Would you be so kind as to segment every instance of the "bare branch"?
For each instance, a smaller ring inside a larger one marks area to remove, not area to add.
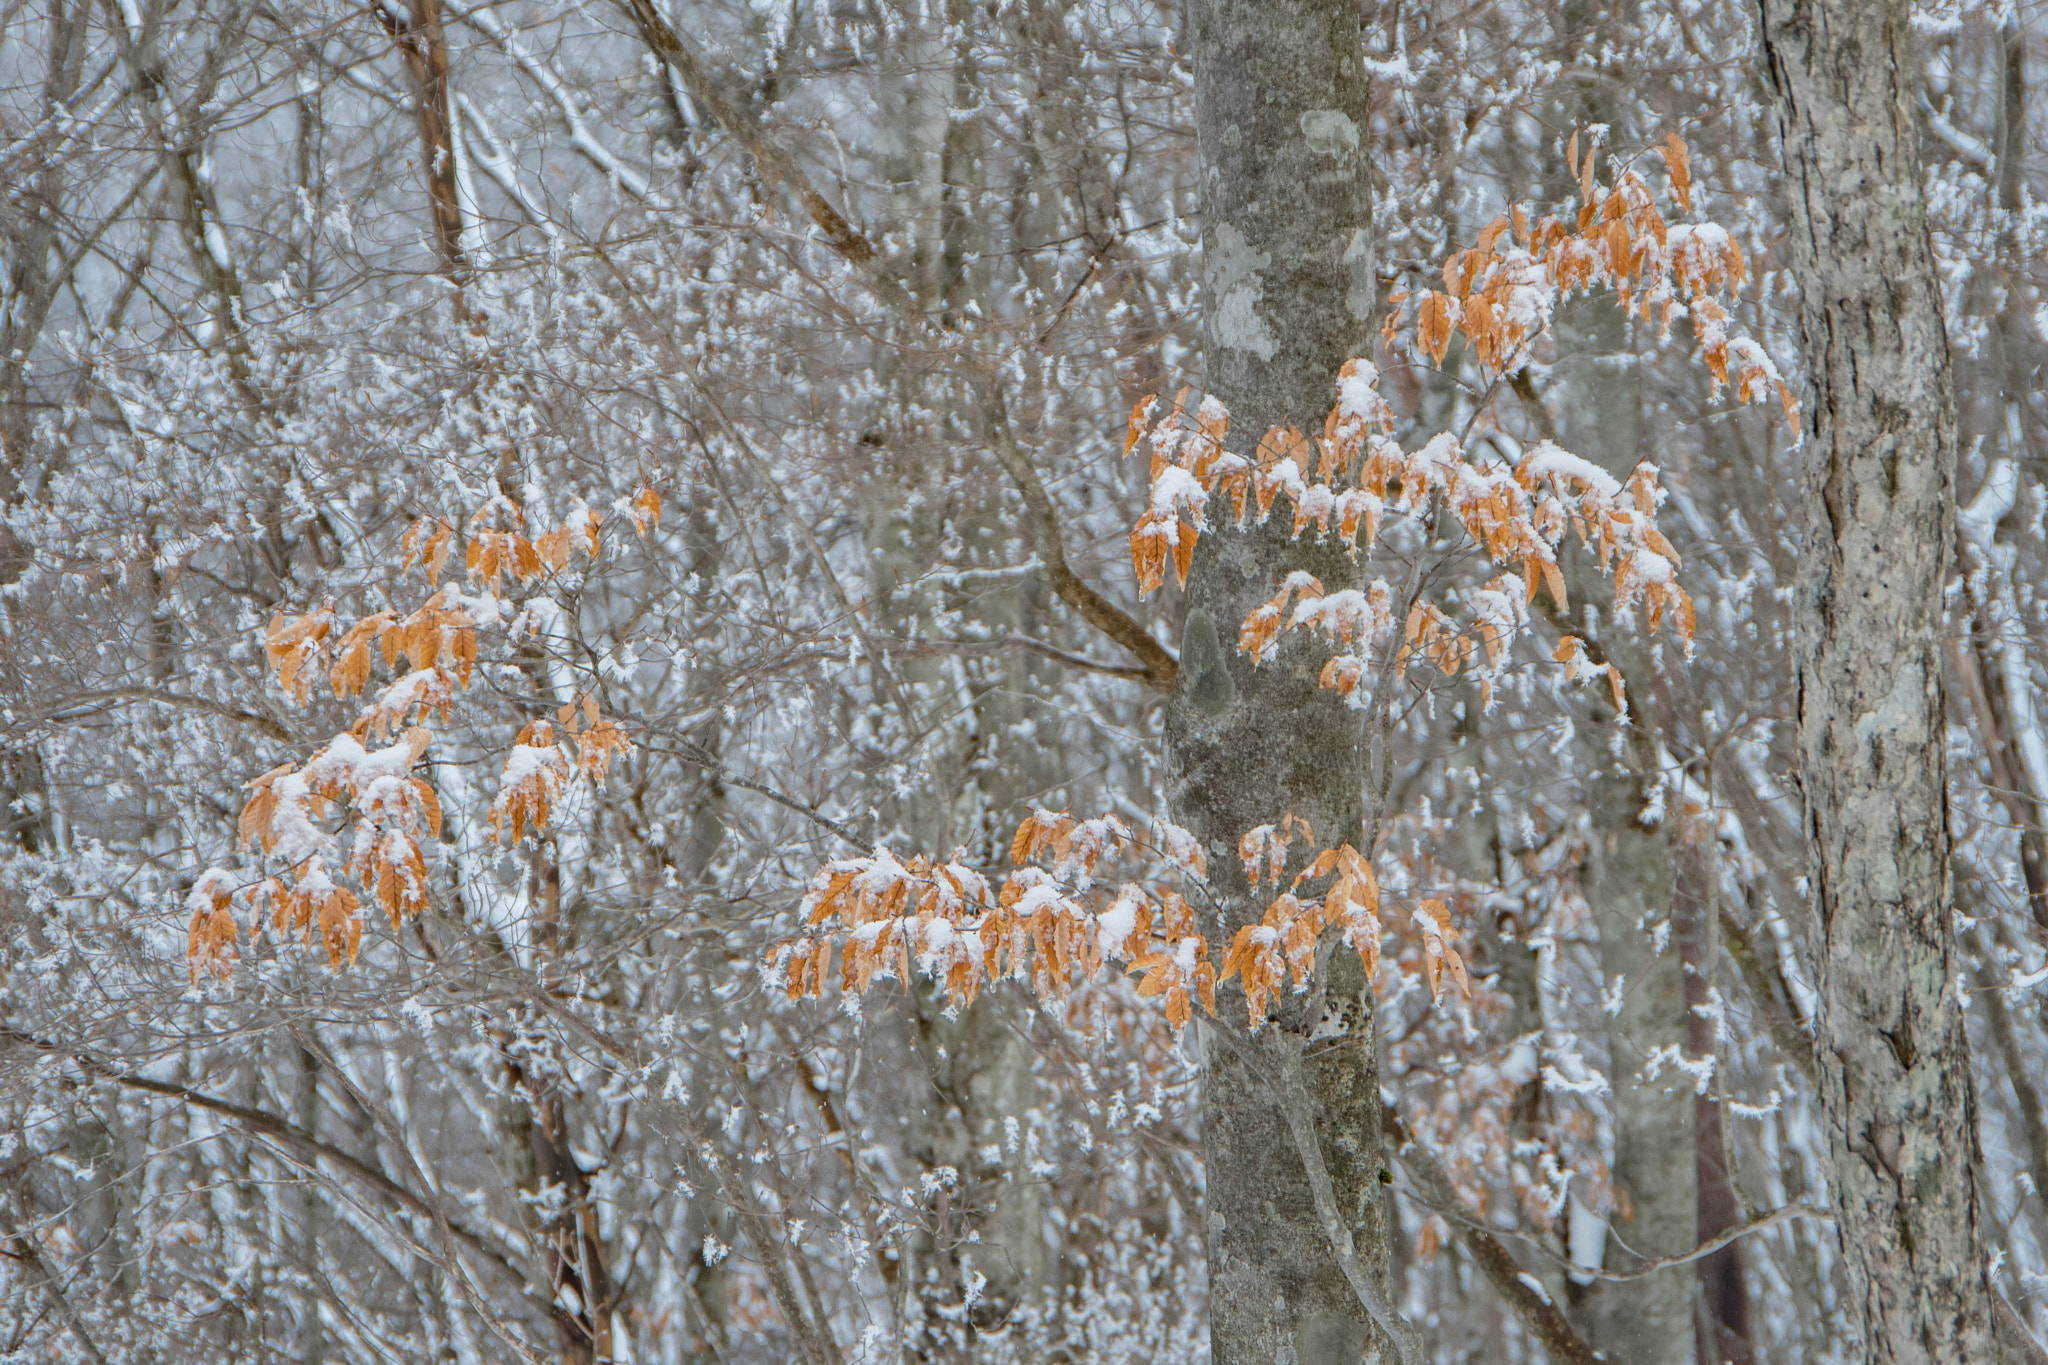
[[[1432,1153],[1417,1140],[1393,1106],[1383,1107],[1382,1132],[1422,1196],[1416,1201],[1441,1213],[1451,1222],[1496,1293],[1515,1311],[1533,1335],[1559,1365],[1598,1365],[1599,1358],[1534,1278],[1525,1273],[1512,1255],[1464,1202],[1451,1178]]]
[[[460,1222],[446,1217],[446,1212],[343,1149],[334,1147],[277,1115],[221,1099],[190,1088],[123,1071],[90,1052],[36,1036],[10,1026],[0,1025],[0,1038],[66,1059],[88,1074],[133,1090],[170,1098],[231,1120],[245,1130],[281,1141],[312,1161],[326,1161],[416,1215],[444,1222],[451,1233],[504,1272],[514,1283],[523,1283],[523,1275],[479,1233]]]
[[[1140,660],[1143,681],[1156,691],[1171,691],[1178,666],[1172,656],[1136,619],[1101,596],[1072,570],[1067,561],[1057,514],[1037,470],[1014,433],[994,359],[961,349],[958,334],[945,333],[883,264],[873,244],[816,189],[797,160],[726,94],[648,0],[623,0],[657,54],[675,68],[692,100],[737,139],[770,179],[782,182],[798,195],[828,245],[856,270],[865,285],[894,312],[954,349],[977,400],[983,419],[983,438],[1024,499],[1028,522],[1055,593],[1090,623]]]

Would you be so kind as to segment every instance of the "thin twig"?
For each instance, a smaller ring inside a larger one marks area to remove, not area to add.
[[[769,1214],[742,1197],[750,1184],[724,1147],[717,1143],[689,1102],[663,1103],[662,1107],[676,1116],[688,1138],[711,1167],[728,1202],[753,1242],[776,1303],[796,1338],[799,1352],[806,1365],[843,1365],[843,1356],[826,1323],[813,1320],[799,1295]],[[540,1009],[585,1037],[590,1042],[625,1066],[637,1068],[642,1064],[631,1048],[563,1007],[542,990],[529,997]]]
[[[306,1157],[327,1161],[412,1213],[433,1220],[438,1214],[431,1203],[344,1150],[334,1147],[277,1115],[221,1099],[190,1088],[123,1071],[91,1053],[0,1024],[0,1038],[68,1059],[89,1075],[130,1089],[173,1099],[230,1120],[252,1133],[280,1140]],[[516,1283],[524,1283],[524,1275],[476,1231],[455,1220],[446,1220],[451,1233],[505,1272]]]
[[[824,829],[865,852],[873,852],[873,842],[851,827],[822,814],[817,809],[773,788],[738,775],[700,749],[686,740],[678,740],[678,744],[689,747],[664,748],[644,744],[652,752],[665,753],[712,773],[723,783],[756,793],[815,823]]]
[[[5,1254],[25,1264],[44,1291],[68,1330],[94,1365],[108,1365],[107,1359],[87,1330],[84,1323],[61,1285],[43,1262],[30,1236],[17,1232]]]
[[[1387,1134],[1408,1144],[1400,1159],[1414,1171],[1441,1178],[1422,1181],[1431,1187],[1428,1197],[1409,1194],[1417,1203],[1462,1228],[1491,1233],[1499,1231],[1528,1240],[1543,1255],[1574,1276],[1608,1282],[1625,1282],[1645,1278],[1659,1271],[1696,1262],[1749,1235],[1787,1221],[1806,1217],[1832,1222],[1832,1212],[1806,1204],[1785,1205],[1713,1236],[1686,1252],[1657,1258],[1643,1258],[1637,1267],[1628,1271],[1610,1271],[1581,1265],[1558,1255],[1531,1236],[1510,1230],[1490,1229],[1458,1196],[1448,1176],[1390,1107],[1385,1120]]]

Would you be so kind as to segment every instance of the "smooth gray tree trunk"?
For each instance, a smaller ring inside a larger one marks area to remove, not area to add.
[[[1991,1297],[1977,1235],[1976,1119],[1951,914],[1941,649],[1943,584],[1952,548],[1957,427],[1948,347],[1922,194],[1907,0],[1764,0],[1763,39],[1794,215],[1785,246],[1798,285],[1807,379],[1803,416],[1805,549],[1798,588],[1799,734],[1818,981],[1817,1056],[1849,1310],[1862,1329],[1864,1358],[1877,1363],[1992,1360]]]
[[[1582,555],[1568,569],[1575,627],[1593,634],[1595,645],[1626,679],[1626,715],[1616,709],[1608,692],[1590,687],[1577,731],[1576,760],[1589,825],[1581,885],[1596,926],[1603,981],[1619,997],[1605,1015],[1612,1088],[1613,1180],[1619,1203],[1610,1216],[1602,1263],[1612,1272],[1634,1272],[1646,1258],[1682,1255],[1694,1246],[1696,1218],[1693,1083],[1681,1070],[1653,1059],[1688,1049],[1687,1006],[1680,955],[1672,934],[1672,852],[1653,681],[1658,665],[1641,609],[1616,617],[1611,583]],[[1560,309],[1555,386],[1558,440],[1623,481],[1646,455],[1639,374],[1627,318],[1609,297],[1589,297]],[[1687,1365],[1693,1358],[1695,1287],[1689,1267],[1674,1266],[1631,1280],[1596,1282],[1575,1294],[1588,1337],[1608,1358],[1631,1365]],[[1608,107],[1588,100],[1582,114],[1611,117]]]
[[[1689,1252],[1695,1234],[1694,1119],[1690,1079],[1668,1064],[1649,1076],[1651,1060],[1687,1045],[1685,986],[1672,930],[1672,853],[1654,680],[1660,664],[1640,608],[1618,618],[1612,611],[1612,583],[1587,556],[1573,555],[1567,565],[1574,631],[1593,636],[1605,660],[1621,670],[1627,689],[1625,713],[1599,688],[1588,688],[1578,722],[1575,764],[1589,827],[1581,885],[1595,923],[1603,983],[1619,997],[1606,1013],[1615,1199],[1599,1260],[1610,1271],[1634,1272],[1646,1258]],[[1642,373],[1631,321],[1611,295],[1571,299],[1557,310],[1556,355],[1546,382],[1559,442],[1624,482],[1643,458],[1656,458],[1646,437]],[[1627,67],[1614,39],[1639,24],[1638,6],[1628,0],[1568,0],[1558,9],[1558,36],[1565,51],[1604,54],[1556,85],[1552,109],[1559,141],[1575,134],[1581,157],[1594,159],[1605,177],[1610,152],[1637,136],[1621,93]],[[1594,1348],[1627,1365],[1690,1365],[1697,1293],[1686,1267],[1671,1267],[1639,1278],[1571,1286],[1573,1311]],[[1569,213],[1579,194],[1575,170],[1554,140],[1545,179],[1555,208]]]
[[[1722,1059],[1716,1019],[1711,1015],[1720,949],[1720,853],[1711,830],[1674,811],[1682,837],[1674,839],[1672,917],[1675,948],[1683,964],[1689,1057]],[[1700,1303],[1697,1356],[1702,1365],[1757,1365],[1746,1282],[1744,1244],[1738,1241],[1722,1247],[1693,1264]],[[1717,1068],[1706,1091],[1692,1095],[1696,1200],[1696,1236],[1701,1244],[1726,1233],[1743,1222],[1740,1190],[1736,1186],[1722,1098],[1726,1072]]]
[[[1199,0],[1193,10],[1196,118],[1202,168],[1205,389],[1231,409],[1233,447],[1249,453],[1265,430],[1286,420],[1319,434],[1344,360],[1371,352],[1375,304],[1359,10],[1354,0]],[[1212,1356],[1218,1363],[1292,1361],[1322,1365],[1395,1358],[1340,1264],[1284,1111],[1283,1078],[1298,1077],[1354,1262],[1385,1297],[1389,1224],[1382,1190],[1379,1081],[1371,991],[1354,952],[1329,953],[1316,992],[1284,998],[1278,1020],[1248,1034],[1243,997],[1234,987],[1220,993],[1217,1025],[1204,1028],[1203,1136],[1206,1153]],[[1361,715],[1316,682],[1326,651],[1297,641],[1257,668],[1234,648],[1242,618],[1293,568],[1315,572],[1329,589],[1360,584],[1363,571],[1338,551],[1290,541],[1285,515],[1245,534],[1217,527],[1199,543],[1189,584],[1177,686],[1169,705],[1166,733],[1173,812],[1207,847],[1213,899],[1204,929],[1219,956],[1238,927],[1261,918],[1273,892],[1249,889],[1236,848],[1243,833],[1292,812],[1311,821],[1318,845],[1362,841],[1363,796]],[[1314,853],[1297,845],[1289,874]]]

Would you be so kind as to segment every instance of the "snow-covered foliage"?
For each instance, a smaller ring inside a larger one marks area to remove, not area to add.
[[[1794,366],[1775,152],[1742,6],[1389,5],[1369,16],[1379,346],[1337,376],[1322,430],[1235,433],[1199,384],[1199,198],[1185,5],[632,2],[626,6],[48,3],[0,18],[0,1360],[1205,1361],[1200,1041],[1209,1011],[1257,1021],[1339,949],[1376,972],[1383,1081],[1415,1148],[1395,1154],[1396,1300],[1440,1360],[1545,1358],[1459,1241],[1490,1228],[1545,1299],[1595,1310],[1640,1260],[1626,1106],[1679,1103],[1723,1144],[1736,1219],[1790,1210],[1737,1242],[1754,1360],[1846,1361],[1825,1201],[1793,730]],[[1999,1288],[2038,1327],[2048,1243],[2041,1095],[2048,749],[2040,717],[2042,211],[2024,8],[1922,6],[1926,172],[1965,432],[1950,711],[1957,878]],[[1369,712],[1373,830],[1307,830],[1289,810],[1215,848],[1163,820],[1162,706],[1132,632],[1172,647],[1196,539],[1271,532],[1356,554],[1363,587],[1272,581],[1221,646],[1316,675]],[[1233,858],[1272,894],[1265,922],[1216,938],[1202,879]],[[1621,839],[1662,847],[1662,899],[1637,918],[1604,913]],[[1656,1007],[1686,1043],[1631,1052],[1634,1010],[1674,964]],[[650,16],[687,41],[698,75],[665,58]],[[1463,1211],[1425,1193],[1419,1159],[1444,1171]]]

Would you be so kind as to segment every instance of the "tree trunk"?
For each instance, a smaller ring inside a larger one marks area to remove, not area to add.
[[[1578,720],[1575,765],[1589,827],[1581,885],[1596,926],[1602,982],[1619,996],[1605,1014],[1612,1093],[1614,1209],[1606,1215],[1611,1234],[1578,1251],[1615,1272],[1632,1272],[1644,1258],[1681,1254],[1693,1246],[1695,1210],[1693,1097],[1685,1076],[1656,1058],[1671,1056],[1687,1042],[1685,987],[1673,936],[1672,840],[1667,822],[1660,719],[1651,703],[1657,661],[1640,612],[1612,613],[1612,584],[1584,557],[1573,557],[1566,566],[1575,632],[1593,632],[1606,660],[1622,671],[1629,693],[1624,714],[1593,688]],[[1643,377],[1629,316],[1610,296],[1592,295],[1567,301],[1558,310],[1551,385],[1557,441],[1623,481],[1647,456]],[[1693,1357],[1695,1278],[1685,1267],[1671,1267],[1637,1279],[1571,1285],[1569,1295],[1591,1343],[1612,1359],[1644,1365],[1682,1365]],[[1570,53],[1608,53],[1557,86],[1553,116],[1561,138],[1570,129],[1585,157],[1601,161],[1627,136],[1633,108],[1619,97],[1626,77],[1614,42],[1638,24],[1637,6],[1627,0],[1567,0],[1558,11],[1558,40]],[[1568,207],[1577,188],[1571,166],[1554,152],[1544,182],[1556,207]]]
[[[1671,838],[1657,808],[1663,806],[1655,729],[1646,704],[1653,665],[1632,624],[1609,618],[1608,656],[1622,666],[1632,692],[1625,720],[1603,705],[1581,731],[1590,741],[1626,724],[1624,757],[1615,760],[1582,741],[1582,776],[1588,785],[1589,845],[1582,883],[1598,930],[1605,989],[1620,995],[1607,1014],[1615,1150],[1612,1173],[1619,1204],[1611,1215],[1603,1262],[1610,1271],[1633,1272],[1644,1258],[1683,1254],[1693,1248],[1697,1218],[1694,1094],[1691,1079],[1669,1061],[1687,1042],[1685,979],[1673,929]],[[1593,1344],[1610,1358],[1636,1365],[1680,1365],[1693,1359],[1695,1278],[1689,1267],[1672,1266],[1635,1279],[1597,1283],[1586,1310]],[[1616,771],[1595,766],[1603,757]]]
[[[1369,188],[1361,137],[1368,120],[1357,5],[1341,0],[1203,0],[1194,7],[1196,123],[1203,172],[1205,265],[1203,327],[1207,391],[1230,407],[1235,446],[1248,451],[1268,427],[1286,421],[1320,432],[1341,363],[1370,349],[1374,309]],[[1333,1233],[1348,1240],[1365,1277],[1385,1293],[1389,1223],[1381,1186],[1380,1094],[1371,988],[1352,952],[1328,954],[1317,992],[1285,1000],[1277,1021],[1247,1036],[1241,995],[1227,990],[1204,1044],[1203,1136],[1206,1149],[1212,1357],[1220,1363],[1295,1359],[1303,1365],[1356,1361],[1388,1346],[1333,1250]],[[1235,848],[1244,832],[1292,812],[1311,821],[1317,845],[1361,841],[1363,808],[1361,715],[1317,683],[1323,652],[1297,643],[1258,668],[1233,648],[1241,619],[1291,569],[1311,570],[1330,588],[1360,585],[1361,569],[1341,552],[1289,540],[1284,518],[1243,533],[1219,528],[1200,542],[1188,586],[1180,672],[1165,726],[1174,815],[1210,850],[1212,944],[1261,917],[1270,896],[1250,890]],[[1341,1228],[1325,1227],[1274,1080],[1298,1075]],[[1313,854],[1297,845],[1290,872]]]
[[[11,508],[21,491],[21,479],[28,466],[33,393],[28,364],[64,282],[50,268],[53,257],[60,257],[60,219],[66,207],[65,157],[49,154],[49,134],[23,140],[21,156],[11,174],[11,192],[0,206],[7,227],[0,243],[5,249],[6,273],[0,296],[0,507]],[[40,116],[51,124],[76,96],[82,77],[91,7],[83,0],[70,7],[58,0],[49,10],[49,56]],[[0,578],[11,583],[26,565],[12,529],[0,530]]]
[[[410,19],[401,21],[390,6],[378,7],[377,16],[403,56],[413,87],[411,93],[421,141],[421,170],[427,186],[437,250],[444,274],[456,288],[454,298],[458,319],[466,321],[466,307],[460,291],[470,280],[472,265],[464,248],[461,198],[457,183],[458,152],[454,142],[449,81],[449,60],[438,0],[412,0]]]
[[[1677,950],[1683,966],[1688,1056],[1696,1061],[1721,1057],[1714,1007],[1715,972],[1719,957],[1718,910],[1721,893],[1713,828],[1689,815],[1673,812],[1682,825],[1673,868],[1673,924]],[[1697,1355],[1701,1365],[1756,1365],[1744,1269],[1743,1243],[1729,1243],[1694,1264],[1702,1304]],[[1735,1183],[1722,1103],[1723,1074],[1717,1066],[1711,1083],[1692,1096],[1695,1142],[1694,1165],[1697,1193],[1695,1234],[1701,1244],[1728,1232],[1744,1220]]]
[[[1580,882],[1596,926],[1604,988],[1619,995],[1605,1013],[1611,1078],[1616,1206],[1601,1251],[1607,1270],[1631,1272],[1645,1259],[1690,1251],[1696,1226],[1693,1098],[1687,1077],[1665,1061],[1687,1045],[1685,985],[1673,933],[1672,855],[1658,719],[1650,700],[1657,663],[1639,611],[1618,617],[1611,610],[1612,587],[1582,558],[1568,571],[1574,605],[1584,618],[1597,612],[1597,648],[1624,675],[1627,691],[1625,714],[1595,690],[1577,729],[1576,762],[1588,820],[1588,846]],[[1596,296],[1560,309],[1557,424],[1562,444],[1624,481],[1644,456],[1640,383],[1627,317],[1607,298]],[[1613,1359],[1643,1365],[1679,1365],[1691,1359],[1694,1330],[1694,1276],[1676,1265],[1636,1279],[1597,1282],[1573,1294],[1592,1344]]]
[[[1038,1301],[1049,1285],[1043,1182],[1025,1176],[1019,1153],[1002,1141],[1038,1102],[1033,1049],[1017,1025],[1021,992],[993,989],[973,1009],[954,1015],[935,982],[911,984],[911,1046],[923,1072],[908,1103],[907,1153],[923,1173],[953,1173],[926,1189],[920,1227],[904,1249],[915,1317],[906,1361],[975,1359],[980,1333],[1000,1328],[1021,1305]],[[912,244],[904,270],[920,310],[951,328],[973,308],[992,316],[984,259],[991,238],[974,213],[986,178],[986,151],[971,113],[976,94],[976,10],[959,0],[892,25],[879,127],[887,144],[891,213]],[[940,480],[962,404],[954,378],[909,366],[887,359],[891,403],[869,429],[888,449],[870,484],[865,513],[872,616],[888,636],[916,637],[949,617],[999,636],[1031,630],[1024,594],[961,593],[925,577],[946,562],[948,533],[981,543],[976,529],[1007,530],[998,489],[951,490]],[[875,789],[876,807],[924,848],[968,848],[989,864],[1000,860],[1031,795],[1059,785],[1058,750],[1016,738],[1043,712],[1031,700],[1041,689],[1023,660],[1003,660],[1007,684],[993,686],[954,657],[900,663],[908,703],[924,716],[944,716],[918,746],[925,781],[908,794]],[[1041,195],[1049,213],[1059,213],[1060,195],[1048,184]],[[904,717],[915,734],[925,723]]]
[[[1949,354],[1921,189],[1909,7],[1904,0],[1764,0],[1762,33],[1794,213],[1786,248],[1798,288],[1806,364],[1804,546],[1798,590],[1799,740],[1815,936],[1819,1086],[1831,1150],[1831,1188],[1850,1309],[1873,1363],[1991,1360],[1991,1298],[1977,1236],[1976,1115],[1963,1015],[1955,988],[1941,667],[1942,591],[1953,530],[1956,422]]]
[[[294,1247],[304,1265],[321,1266],[323,1211],[317,1186],[306,1180],[292,1194],[291,1209]],[[290,1051],[296,1065],[292,1076],[294,1120],[303,1132],[317,1136],[320,1130],[321,1109],[317,1060],[301,1046],[294,1045]],[[299,1316],[293,1348],[295,1359],[302,1365],[325,1365],[328,1353],[319,1295],[309,1289],[301,1293],[297,1309]]]

